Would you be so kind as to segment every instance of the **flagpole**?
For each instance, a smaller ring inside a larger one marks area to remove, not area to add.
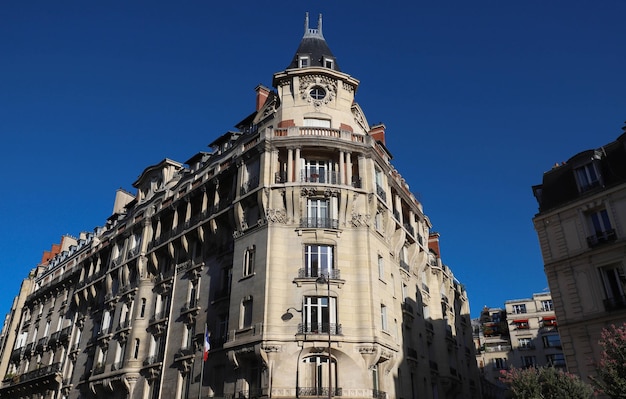
[[[201,370],[200,383],[198,395],[198,399],[201,399],[201,392],[203,385],[204,372],[205,354],[206,348],[207,328],[207,323],[205,323],[205,329],[203,338],[202,349],[202,361]]]

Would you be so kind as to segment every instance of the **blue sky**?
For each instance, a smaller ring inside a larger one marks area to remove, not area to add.
[[[387,127],[387,145],[394,156],[393,162],[423,204],[435,230],[441,234],[442,258],[468,290],[473,317],[485,306],[502,306],[505,300],[528,297],[547,288],[541,256],[531,220],[538,208],[530,189],[555,162],[565,161],[576,153],[608,143],[620,135],[626,119],[626,23],[626,4],[623,0],[583,1],[445,1],[441,2],[285,1],[266,2],[150,1],[71,2],[59,1],[0,2],[0,126],[3,194],[0,198],[0,268],[4,275],[0,297],[0,314],[6,314],[23,278],[40,260],[42,253],[65,234],[75,235],[102,225],[111,212],[116,188],[133,190],[132,184],[144,168],[167,157],[183,162],[254,110],[254,88],[260,83],[271,86],[272,74],[287,67],[302,36],[304,13],[309,10],[313,26],[318,13],[324,14],[324,35],[342,70],[360,80],[357,100],[371,123],[384,122]]]

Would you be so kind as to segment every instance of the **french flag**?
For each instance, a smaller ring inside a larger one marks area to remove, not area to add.
[[[206,361],[208,358],[208,356],[210,348],[209,334],[207,329],[205,328],[204,346],[203,353],[203,361]]]

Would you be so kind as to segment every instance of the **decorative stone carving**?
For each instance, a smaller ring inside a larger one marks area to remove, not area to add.
[[[266,218],[269,223],[275,223],[286,224],[287,222],[286,210],[284,209],[270,209],[272,208],[266,210]]]
[[[302,187],[301,190],[301,197],[308,197],[312,196],[316,194],[316,190],[314,188],[310,187]]]
[[[321,75],[307,75],[300,77],[299,93],[301,98],[311,103],[316,107],[326,104],[334,100],[337,92],[337,83],[335,79]],[[322,87],[326,91],[326,95],[320,99],[312,98],[309,94],[310,90],[316,86]]]
[[[365,215],[358,213],[353,212],[352,214],[352,218],[351,222],[354,227],[370,226],[370,217],[369,215]]]

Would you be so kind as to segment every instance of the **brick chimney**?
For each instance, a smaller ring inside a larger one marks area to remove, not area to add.
[[[432,232],[429,236],[428,241],[428,248],[434,252],[439,259],[441,256],[440,252],[439,239],[440,235],[436,232]]]
[[[385,130],[386,128],[384,124],[380,123],[379,124],[372,126],[369,132],[369,135],[376,140],[381,142],[385,145]]]
[[[256,95],[256,111],[258,111],[262,108],[266,101],[269,95],[270,91],[268,88],[260,84],[260,85],[257,86],[255,90],[257,94]]]

